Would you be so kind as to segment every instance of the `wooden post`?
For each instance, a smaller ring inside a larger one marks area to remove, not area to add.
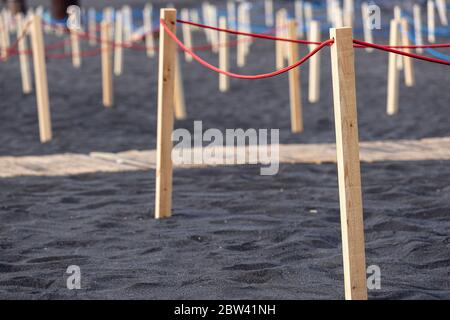
[[[427,3],[427,18],[428,26],[427,24],[428,30],[428,40],[431,44],[436,42],[435,31],[435,20],[434,1],[432,0],[428,0]]]
[[[291,121],[291,131],[294,133],[299,133],[303,131],[303,124],[302,107],[301,96],[300,73],[299,68],[295,68],[289,71],[289,81],[290,99]],[[291,65],[298,61],[298,43],[289,42],[289,65]],[[292,20],[288,22],[288,33],[290,39],[297,39],[297,26],[295,21]]]
[[[411,87],[414,86],[415,82],[414,70],[413,65],[413,59],[405,56],[403,59],[404,65],[404,67],[405,83],[407,87]],[[406,18],[402,18],[401,17],[400,22],[402,33],[402,35],[401,44],[406,47],[406,46],[410,46],[409,33],[409,27],[408,22]],[[406,51],[404,52],[410,53],[412,49],[406,48],[402,50]]]
[[[182,24],[182,30],[184,43],[188,48],[192,48],[192,42],[191,27],[187,24]],[[187,9],[182,9],[181,12],[181,19],[186,20],[184,21],[189,21],[189,10]],[[188,62],[194,61],[191,55],[186,52],[185,53],[185,60]]]
[[[442,25],[444,26],[448,26],[447,11],[447,9],[446,0],[436,0],[436,6],[440,19]]]
[[[219,33],[220,38],[219,63],[219,68],[223,70],[228,71],[229,67],[229,46],[227,45],[228,41],[228,33],[224,32]],[[219,74],[219,90],[222,92],[227,92],[229,89],[229,77],[223,74]],[[227,28],[227,19],[224,17],[220,17],[219,22],[220,28],[225,29]]]
[[[79,30],[75,29],[70,29],[70,34],[72,57],[72,62],[73,66],[77,69],[81,67],[80,43],[79,40],[79,33],[78,35]]]
[[[421,8],[419,4],[414,4],[413,9],[414,24],[415,36],[415,41],[416,45],[423,45],[422,28]],[[418,53],[423,53],[423,48],[417,48],[416,51]]]
[[[174,91],[176,60],[176,44],[167,34],[162,25],[160,27],[159,64],[158,87],[158,117],[157,140],[157,155],[156,178],[155,213],[155,218],[158,219],[171,217],[172,211],[172,184],[173,168],[171,155],[173,146],[172,140],[172,136],[174,120],[173,108],[174,102]],[[173,33],[176,33],[176,9],[161,9],[161,17]]]
[[[344,16],[344,25],[347,27],[353,27],[354,11],[354,0],[344,0],[344,10],[343,8]]]
[[[265,23],[267,27],[273,27],[274,25],[274,12],[273,0],[265,0]]]
[[[154,57],[155,55],[155,48],[153,34],[152,18],[153,8],[151,4],[147,4],[145,7],[143,12],[144,26],[146,36],[145,37],[146,46],[147,50],[146,50],[148,58],[149,57]]]
[[[103,105],[106,107],[113,107],[113,82],[112,71],[111,54],[110,31],[110,23],[104,20],[101,24],[101,46],[102,52],[101,56],[102,66],[102,76],[103,98]]]
[[[394,53],[389,53],[388,78],[387,108],[387,115],[395,115],[398,111],[399,84],[399,72],[397,66],[397,55]],[[391,46],[396,46],[399,42],[399,33],[398,22],[396,19],[392,19],[390,23],[390,40],[389,42]]]
[[[22,89],[24,94],[28,94],[32,92],[32,87],[30,71],[30,67],[29,58],[26,52],[28,48],[27,41],[26,33],[29,33],[25,29],[24,18],[22,13],[18,13],[16,16],[17,30],[17,36],[18,38],[22,37],[18,43],[19,56],[21,75],[22,85]]]
[[[0,14],[0,60],[5,61],[8,59],[9,37],[8,30],[6,26],[8,22],[4,21],[4,18],[2,14]]]
[[[133,25],[132,8],[128,5],[124,5],[121,11],[122,12],[123,26],[123,33],[124,43],[127,45],[131,45],[132,41]]]
[[[246,37],[238,34],[237,39],[237,63],[238,67],[242,67],[245,66],[246,62],[246,44],[243,42],[246,41]],[[244,31],[244,27],[245,19],[244,17],[245,13],[245,3],[241,3],[238,7],[238,14],[237,18],[238,22],[238,27],[239,31]]]
[[[319,101],[320,93],[320,51],[314,55],[314,56],[310,58],[309,69],[310,67],[309,74],[309,103],[315,103]],[[310,25],[310,30],[309,37],[310,41],[319,42],[321,41],[321,35],[320,22],[316,21],[312,21]],[[310,52],[318,46],[314,45],[309,45]]]
[[[97,43],[97,30],[96,9],[94,8],[89,8],[88,11],[88,32],[89,42],[90,46],[95,46]]]
[[[233,0],[229,0],[228,2],[227,0],[227,10],[228,20],[228,24],[231,28],[236,29],[237,20],[236,15],[236,4]]]
[[[175,118],[178,120],[182,120],[186,119],[185,99],[183,82],[182,71],[181,66],[178,54],[176,54],[175,80],[174,89],[174,95],[175,93],[174,102],[174,106]]]
[[[295,7],[295,13],[296,21],[298,25],[298,34],[300,38],[304,38],[305,32],[304,13],[304,5],[303,0],[296,0],[294,5]]]
[[[335,41],[331,48],[332,73],[336,137],[337,159],[339,187],[343,259],[345,290],[346,300],[367,300],[365,249],[363,212],[360,170],[359,147],[356,94],[354,56],[352,28],[332,28],[330,34]]]
[[[364,37],[364,41],[366,42],[373,43],[373,36],[372,31],[369,25],[369,17],[368,6],[367,2],[363,2],[361,5],[362,15],[363,27]],[[371,52],[375,49],[367,47],[365,50],[368,52]]]
[[[213,5],[209,5],[208,7],[209,13],[210,25],[214,27],[218,27],[218,18],[217,7]],[[210,30],[211,34],[212,51],[215,53],[218,53],[219,47],[218,49],[219,35],[218,31],[212,30]]]
[[[285,18],[287,14],[286,9],[282,9],[278,10],[276,16],[276,33],[277,37],[282,37],[286,35],[286,31],[285,30],[287,29],[286,22]],[[279,69],[283,68],[285,64],[284,61],[286,52],[285,47],[286,49],[286,44],[280,41],[276,41],[275,43],[276,49],[276,68]]]
[[[40,141],[43,143],[50,141],[52,138],[52,130],[50,110],[48,88],[44,43],[42,24],[42,19],[38,14],[33,17],[31,28],[31,34],[33,58],[35,80],[37,105],[39,122]]]
[[[344,26],[343,17],[343,11],[340,5],[339,1],[334,0],[334,10],[333,8],[334,13],[334,24],[335,28],[340,28]]]
[[[402,41],[404,33],[402,23],[401,25],[402,13],[400,6],[399,7],[398,5],[394,7],[394,19],[397,20],[398,24],[398,28],[399,27],[401,31],[399,41],[396,45],[400,45]],[[397,67],[399,70],[403,70],[404,68],[404,61],[405,57],[400,55],[398,55],[396,56],[397,62]]]
[[[123,16],[122,12],[118,11],[117,13],[116,11],[115,33],[114,50],[114,74],[119,77],[122,73],[123,69]]]

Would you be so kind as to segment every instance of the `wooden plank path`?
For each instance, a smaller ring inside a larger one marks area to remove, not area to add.
[[[139,151],[133,150],[116,153],[109,153],[93,152],[88,155],[80,154],[62,154],[41,156],[5,157],[0,157],[0,178],[8,178],[20,176],[60,176],[85,174],[103,172],[107,173],[133,171],[155,170],[156,166],[156,150]],[[419,140],[400,140],[365,142],[360,142],[360,160],[367,163],[386,161],[415,161],[438,160],[450,160],[450,137],[443,138],[431,138]],[[279,145],[280,163],[298,163],[311,164],[336,163],[336,155],[335,144],[292,144],[290,145]],[[206,165],[175,165],[175,167],[201,167]],[[202,150],[191,149],[194,153]],[[233,152],[238,152],[240,148],[236,148]],[[246,148],[247,154],[250,149]]]

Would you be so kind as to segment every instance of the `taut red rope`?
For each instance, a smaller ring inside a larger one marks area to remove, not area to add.
[[[406,56],[417,59],[430,62],[446,65],[450,65],[450,62],[448,61],[438,59],[429,57],[406,52],[397,50],[392,48],[392,47],[375,44],[369,43],[362,41],[354,39],[353,41],[354,43],[363,47],[370,47],[376,49],[401,55]]]
[[[252,80],[263,79],[273,77],[282,74],[291,70],[301,65],[323,48],[332,44],[335,40],[331,39],[321,43],[313,50],[299,61],[292,65],[276,71],[268,73],[256,75],[243,75],[229,72],[218,68],[210,64],[195,54],[191,49],[187,48],[167,26],[164,20],[160,19],[161,23],[166,33],[181,47],[181,49],[189,54],[198,62],[207,68],[230,77],[241,79]]]

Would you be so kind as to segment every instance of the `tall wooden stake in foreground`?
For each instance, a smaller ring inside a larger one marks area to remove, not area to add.
[[[162,26],[160,26],[159,63],[158,86],[158,117],[157,140],[157,152],[156,185],[155,214],[155,219],[167,218],[171,216],[172,206],[172,182],[173,168],[171,156],[173,146],[171,137],[173,129],[174,117],[174,90],[176,59],[176,49],[174,41],[168,35]],[[173,33],[176,33],[176,9],[161,9],[161,17]]]
[[[36,92],[37,103],[39,123],[40,141],[43,143],[50,141],[52,138],[52,131],[50,111],[46,66],[42,25],[42,18],[38,15],[34,15],[32,22],[31,28],[32,48],[34,68]]]
[[[103,105],[106,107],[113,107],[113,84],[112,69],[111,54],[110,31],[110,24],[106,21],[101,22],[101,46],[102,52],[101,56],[102,66],[102,77],[103,99]]]
[[[303,131],[303,122],[302,109],[301,96],[300,73],[299,68],[295,68],[289,71],[289,80],[290,98],[291,120],[291,131],[294,133],[298,133]],[[291,65],[298,61],[298,44],[290,41],[289,46],[289,65]],[[292,20],[288,22],[288,33],[290,39],[297,39],[297,26],[296,21]]]
[[[354,53],[353,45],[352,28],[332,28],[330,34],[335,41],[331,48],[332,71],[334,104],[338,173],[340,201],[342,241],[345,290],[346,299],[367,300],[365,249],[363,214],[360,171],[359,148],[355,80]]]

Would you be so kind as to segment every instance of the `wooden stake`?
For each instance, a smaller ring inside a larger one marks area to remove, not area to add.
[[[265,0],[265,23],[267,27],[273,27],[274,25],[274,11],[273,0]]]
[[[110,23],[104,20],[101,24],[101,43],[102,52],[101,56],[102,64],[102,76],[103,98],[103,103],[104,107],[113,107],[113,82],[112,71],[111,54],[110,31]]]
[[[289,80],[290,98],[291,120],[291,131],[294,133],[299,133],[303,131],[303,122],[302,109],[301,96],[300,73],[299,68],[295,68],[289,71]],[[298,61],[298,44],[291,42],[289,45],[289,65],[291,65]],[[297,39],[297,27],[296,22],[292,20],[288,22],[288,33],[290,39]]]
[[[78,30],[76,29],[70,29],[70,36],[72,52],[72,62],[73,66],[77,69],[81,67],[81,63],[80,46]]]
[[[364,227],[360,170],[359,145],[357,113],[354,56],[352,28],[340,28],[331,30],[330,35],[335,41],[331,49],[332,70],[334,105],[336,137],[337,157],[340,203],[343,259],[345,290],[346,300],[367,300]]]
[[[395,115],[398,111],[399,84],[399,72],[397,66],[397,55],[394,53],[389,53],[388,78],[388,83],[387,106],[387,115]],[[390,40],[389,42],[391,46],[396,46],[399,42],[399,33],[398,22],[396,19],[392,19],[390,23]]]
[[[276,14],[276,33],[277,37],[282,37],[286,35],[286,22],[285,18],[287,14],[286,9],[282,9],[278,10]],[[285,63],[284,62],[286,52],[285,47],[286,49],[286,44],[281,42],[282,41],[277,41],[275,42],[276,50],[276,68],[279,69],[283,68]]]
[[[124,33],[123,26],[123,16],[122,12],[118,11],[119,12],[116,12],[115,36],[114,57],[114,74],[119,77],[122,73],[123,69],[123,31]]]
[[[296,0],[294,5],[295,7],[295,13],[296,21],[298,25],[298,30],[299,34],[298,34],[300,38],[304,38],[305,32],[304,13],[304,5],[303,0]]]
[[[36,92],[37,107],[38,111],[39,125],[40,139],[41,143],[49,142],[52,138],[52,130],[50,110],[48,88],[44,43],[42,24],[42,19],[38,14],[33,17],[31,28],[31,37],[34,69]]]
[[[5,61],[8,59],[8,50],[9,46],[8,42],[9,36],[8,31],[6,26],[7,24],[4,20],[4,18],[2,14],[0,14],[0,60]]]
[[[237,63],[238,67],[241,67],[245,66],[246,62],[246,44],[244,43],[247,39],[245,36],[239,35],[237,37]],[[245,12],[245,3],[241,3],[238,7],[238,27],[239,31],[245,31],[245,16],[244,18]]]
[[[24,94],[28,94],[32,92],[32,87],[30,71],[30,67],[29,58],[26,52],[28,48],[26,34],[23,32],[29,32],[24,30],[25,27],[23,14],[19,12],[16,16],[17,30],[17,36],[19,40],[18,44],[19,56],[21,75],[22,85],[22,89]]]
[[[97,43],[97,27],[96,12],[95,8],[89,8],[88,11],[88,30],[89,42],[90,46],[95,46]]]
[[[436,0],[436,6],[440,19],[442,25],[444,26],[448,26],[447,11],[447,9],[446,0]]]
[[[353,27],[354,13],[354,0],[344,0],[344,25],[348,27]]]
[[[361,4],[362,16],[363,25],[364,37],[364,41],[369,43],[373,43],[373,36],[372,31],[369,25],[369,18],[368,5],[365,1]],[[371,52],[375,49],[367,47],[365,50],[368,52]]]
[[[125,5],[122,9],[123,29],[124,44],[131,45],[132,41],[133,25],[133,20],[131,7],[129,5]]]
[[[171,155],[173,146],[172,139],[172,135],[174,120],[173,108],[174,102],[174,89],[176,62],[176,47],[174,42],[164,30],[161,24],[160,29],[159,62],[158,89],[158,118],[157,141],[156,191],[155,202],[155,218],[158,219],[171,217],[172,211],[172,184],[173,168]],[[162,9],[160,15],[172,32],[176,33],[176,9]]]
[[[407,87],[412,87],[415,83],[415,79],[413,65],[413,59],[405,56],[403,59],[404,63],[404,67],[405,83]],[[402,18],[401,17],[400,22],[402,33],[402,39],[401,44],[406,47],[406,46],[410,46],[409,33],[409,27],[408,22],[406,18]],[[406,48],[405,47],[404,52],[410,53],[412,49]]]
[[[223,70],[228,71],[229,67],[229,46],[227,45],[228,41],[228,33],[224,32],[219,33],[220,38],[219,63],[219,68]],[[229,77],[223,74],[219,74],[219,90],[222,92],[227,92],[229,89]],[[225,29],[227,28],[227,19],[224,17],[220,17],[219,22],[220,28]]]
[[[227,0],[227,9],[228,21],[228,25],[233,28],[236,29],[237,22],[236,13],[236,5],[234,1],[233,0],[229,0],[228,2]]]
[[[428,40],[431,44],[436,42],[435,31],[435,20],[434,1],[432,0],[428,0],[427,3],[427,9],[428,29]]]
[[[414,24],[415,36],[416,45],[423,45],[422,28],[421,8],[420,5],[415,4],[413,7]],[[418,53],[423,53],[423,48],[417,48],[416,51]]]
[[[175,118],[178,120],[182,120],[186,119],[186,116],[185,99],[183,82],[182,71],[180,61],[177,53],[176,56],[176,61],[175,78],[174,93],[175,91],[174,104]]]
[[[146,50],[148,58],[149,57],[154,57],[155,55],[155,47],[153,34],[152,17],[153,9],[152,5],[148,4],[147,4],[144,9],[143,14],[145,33],[146,34],[145,38],[146,46],[147,50]]]
[[[399,38],[399,43],[396,45],[400,45],[401,44],[404,33],[403,28],[401,22],[402,17],[402,13],[401,9],[398,5],[394,7],[394,19],[398,21],[398,26],[400,27],[401,33],[401,38]],[[397,60],[397,67],[399,70],[403,70],[404,68],[404,61],[406,57],[399,55],[396,56]]]
[[[182,24],[182,30],[184,43],[188,48],[192,48],[192,41],[191,28],[190,26],[186,24]],[[186,20],[184,21],[189,21],[189,10],[187,9],[182,9],[181,12],[181,19]],[[191,55],[186,52],[185,53],[185,60],[188,62],[194,61]]]
[[[309,103],[315,103],[319,101],[320,93],[320,51],[310,58],[309,68],[310,66],[309,75]],[[316,21],[312,21],[310,25],[310,32],[309,37],[310,41],[319,42],[321,41],[321,37],[320,22]],[[314,45],[309,45],[310,52],[318,46]]]

